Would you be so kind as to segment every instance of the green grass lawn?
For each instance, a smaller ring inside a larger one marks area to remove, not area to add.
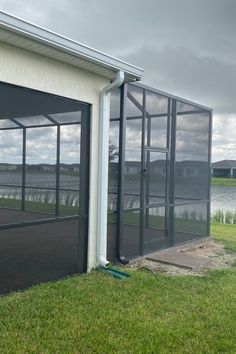
[[[216,186],[221,186],[232,187],[236,187],[236,178],[232,179],[233,178],[227,178],[213,177],[211,180],[211,185]]]
[[[236,252],[236,225],[234,224],[226,224],[216,223],[212,223],[211,226],[211,233],[213,238],[219,241],[223,242],[224,245],[226,249],[231,250]]]
[[[105,274],[95,271],[81,276],[77,276],[53,283],[44,284],[23,292],[0,298],[0,354],[9,353],[13,354],[22,353],[67,353],[71,354],[86,353],[171,353],[178,354],[190,353],[197,354],[236,353],[235,329],[236,325],[236,266],[229,269],[207,272],[204,277],[172,277],[160,274],[155,277],[151,273],[143,271],[131,271],[132,276],[125,281],[117,280]],[[214,237],[224,241],[228,248],[236,249],[236,227],[232,225],[213,224],[212,231]]]

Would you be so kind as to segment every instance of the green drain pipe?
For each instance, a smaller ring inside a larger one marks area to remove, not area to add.
[[[98,265],[97,270],[110,275],[117,279],[124,280],[130,277],[130,275],[129,273],[120,271],[114,268],[108,267],[99,266]]]

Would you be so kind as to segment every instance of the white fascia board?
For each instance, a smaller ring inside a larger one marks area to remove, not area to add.
[[[95,72],[97,67],[97,74],[113,79],[118,70],[123,71],[125,74],[126,81],[133,81],[140,80],[143,72],[143,69],[137,67],[85,45],[55,33],[2,11],[0,11],[0,40],[4,41],[19,47],[54,58],[61,61],[70,62],[74,65]],[[99,67],[105,69],[107,70],[99,70]],[[48,47],[44,51],[43,47]],[[73,58],[78,60],[73,62]],[[20,37],[23,40],[19,40]],[[50,53],[50,47],[52,50]]]

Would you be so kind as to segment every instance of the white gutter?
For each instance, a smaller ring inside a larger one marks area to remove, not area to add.
[[[110,263],[107,259],[107,209],[108,187],[108,174],[109,152],[109,136],[110,114],[110,91],[114,88],[118,88],[124,81],[124,72],[119,70],[116,74],[116,79],[112,83],[105,87],[103,89],[100,94],[100,109],[99,116],[100,120],[99,125],[99,155],[98,178],[98,193],[97,216],[97,260],[100,266],[106,267]]]
[[[0,10],[0,41],[46,56],[95,73],[101,76],[114,80],[116,72],[120,70],[126,73],[125,78],[126,82],[140,80],[142,76],[143,70],[140,68],[85,45],[36,25],[9,14]]]

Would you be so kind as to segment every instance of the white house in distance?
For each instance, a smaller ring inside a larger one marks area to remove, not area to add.
[[[212,168],[211,166],[212,172],[212,176],[215,177],[235,178],[236,178],[236,160],[223,160],[213,163],[212,164]]]

